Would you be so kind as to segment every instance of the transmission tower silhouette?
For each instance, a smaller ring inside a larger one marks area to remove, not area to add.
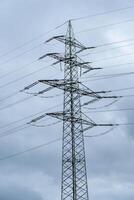
[[[81,74],[86,73],[92,70],[98,70],[102,68],[92,68],[90,62],[85,62],[77,55],[82,51],[95,48],[96,47],[87,47],[82,44],[75,38],[71,22],[69,19],[68,26],[66,35],[55,36],[46,41],[47,42],[54,40],[59,41],[65,45],[65,54],[63,55],[56,53],[49,53],[44,55],[39,58],[39,60],[43,59],[48,56],[58,60],[52,64],[55,65],[62,62],[64,63],[64,79],[44,80],[39,80],[24,88],[23,91],[29,90],[34,86],[40,83],[44,84],[49,85],[49,87],[35,94],[38,95],[42,94],[54,88],[60,89],[64,91],[64,104],[62,112],[56,112],[46,113],[36,118],[29,122],[31,125],[35,123],[45,117],[50,116],[63,121],[63,129],[62,152],[62,172],[61,195],[61,200],[88,200],[88,188],[86,166],[85,152],[84,141],[84,137],[83,133],[89,129],[98,126],[115,126],[118,124],[98,124],[85,115],[82,111],[82,106],[84,106],[97,101],[104,98],[105,99],[109,98],[117,100],[118,96],[109,96],[104,94],[109,91],[101,91],[95,92],[90,89],[79,81]],[[90,98],[90,100],[81,105],[81,96],[86,96]]]

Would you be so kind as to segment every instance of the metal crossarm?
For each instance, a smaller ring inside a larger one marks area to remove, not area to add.
[[[76,58],[75,60],[76,56],[67,57],[64,55],[62,55],[58,53],[48,53],[44,55],[38,58],[40,59],[37,60],[41,60],[47,57],[50,57],[57,60],[57,61],[52,64],[55,65],[61,62],[65,63],[69,63],[71,58],[72,62],[74,62],[75,66],[76,64],[80,69],[84,69],[87,70],[83,73],[87,73],[88,71],[101,69],[103,69],[99,67],[95,68],[91,67],[91,62],[84,62],[83,60],[78,57],[77,56],[77,61]]]
[[[54,113],[46,113],[46,115],[59,119],[65,121],[72,122],[73,121],[75,123],[80,123],[78,124],[83,123],[85,125],[94,125],[96,124],[92,122],[94,121],[85,120],[83,118],[82,120],[78,118],[72,117],[71,118],[71,113],[56,112]]]
[[[68,80],[64,81],[63,79],[59,80],[61,79],[56,79],[54,80],[39,80],[40,83],[43,83],[49,85],[53,87],[55,87],[59,89],[65,90],[69,92],[72,88],[73,90],[73,92],[76,93],[80,94],[82,97],[82,95],[87,96],[94,97],[99,99],[102,97],[98,94],[101,94],[109,92],[110,91],[97,91],[95,92],[83,85],[82,84],[82,89],[79,87],[80,88],[76,87],[76,82],[75,82]],[[79,83],[81,87],[81,83],[79,82],[77,82],[77,84]],[[71,89],[70,85],[71,83],[72,87]]]
[[[89,49],[96,48],[94,47],[86,47],[82,44],[76,39],[74,37],[74,40],[70,42],[69,38],[67,38],[67,37],[63,35],[58,35],[60,36],[55,36],[47,40],[46,43],[51,42],[49,41],[55,40],[59,41],[65,44],[70,44],[71,42],[71,45],[80,49],[82,50],[80,51],[87,49],[91,48]]]

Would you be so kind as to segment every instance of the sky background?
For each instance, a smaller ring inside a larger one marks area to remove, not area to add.
[[[66,33],[67,24],[62,24],[69,19],[76,18],[126,7],[134,5],[134,0],[96,0],[92,1],[88,0],[26,0],[0,0],[0,92],[0,151],[0,200],[43,200],[60,199],[61,165],[61,140],[52,144],[47,145],[35,151],[28,152],[19,156],[6,159],[5,158],[18,152],[22,152],[32,147],[37,146],[62,137],[62,123],[42,128],[32,127],[18,131],[18,127],[28,122],[32,117],[11,125],[10,123],[35,114],[42,111],[47,112],[61,111],[63,99],[61,95],[61,91],[55,89],[42,97],[33,97],[16,104],[19,101],[32,96],[18,91],[40,79],[63,78],[63,73],[58,65],[53,67],[49,65],[54,61],[48,58],[41,61],[37,61],[38,58],[48,52],[63,52],[65,47],[57,42],[53,42],[48,45],[43,43],[52,36]],[[134,199],[134,158],[133,154],[134,150],[134,137],[133,126],[121,126],[104,136],[96,138],[85,138],[89,194],[89,199],[98,200],[130,200]],[[134,83],[133,75],[101,80],[90,81],[91,76],[97,76],[107,74],[129,72],[133,72],[133,64],[128,64],[119,66],[119,64],[134,62],[134,40],[110,46],[99,47],[91,51],[81,53],[82,59],[92,62],[92,67],[104,67],[104,69],[86,74],[81,78],[88,87],[94,90],[110,90],[128,87],[133,87]],[[76,21],[72,21],[76,38],[84,44],[88,46],[96,46],[107,43],[130,39],[134,39],[134,21],[129,22],[107,27],[94,29],[96,27],[119,22],[134,18],[134,8]],[[106,112],[86,113],[97,123],[134,123],[134,115],[132,110],[121,112]],[[113,100],[102,100],[87,107],[91,108],[113,109],[126,108],[132,108],[134,97],[122,99],[109,107],[103,107]],[[109,130],[96,127],[84,134],[99,134]],[[111,93],[117,95],[125,95],[134,94],[132,90]],[[48,87],[44,85],[40,85],[29,91],[36,92]],[[47,125],[56,121],[53,119],[47,119],[40,124]],[[85,113],[90,110],[82,109]],[[109,67],[112,65],[118,65],[114,67]],[[121,48],[114,48],[125,45]],[[91,53],[86,56],[83,56],[87,53]],[[93,29],[88,31],[83,31],[88,29]],[[60,25],[64,25],[57,28],[55,28]],[[60,96],[52,97],[60,94]]]

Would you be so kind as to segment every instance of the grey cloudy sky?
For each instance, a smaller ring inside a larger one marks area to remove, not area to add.
[[[5,97],[18,91],[28,85],[39,79],[60,78],[63,74],[58,66],[45,68],[41,71],[18,81],[18,79],[36,70],[49,65],[52,63],[49,59],[26,66],[27,64],[32,62],[45,53],[59,50],[64,51],[57,43],[53,43],[50,45],[44,45],[43,42],[55,34],[64,34],[66,30],[66,25],[42,35],[57,26],[62,24],[69,19],[103,12],[114,9],[130,6],[134,4],[133,0],[69,0],[5,0],[0,0],[0,68],[1,72],[0,79],[0,107],[1,112],[0,119],[1,123],[0,130],[0,200],[41,200],[60,199],[61,161],[61,141],[52,144],[33,152],[29,152],[20,156],[5,160],[1,159],[2,158],[24,150],[30,147],[42,144],[62,136],[62,123],[56,125],[51,127],[41,128],[31,127],[15,133],[12,129],[28,121],[25,120],[4,128],[7,124],[49,108],[55,105],[55,108],[48,111],[62,111],[62,106],[57,107],[56,105],[62,103],[62,97],[48,98],[44,98],[34,97],[28,100],[5,109],[1,109],[30,95],[20,93],[3,101]],[[100,200],[130,200],[134,199],[134,158],[133,154],[134,150],[134,139],[133,126],[125,127],[123,126],[116,129],[107,135],[97,138],[85,138],[89,192],[89,199]],[[125,23],[81,33],[78,32],[86,29],[90,29],[99,26],[119,22],[128,19],[134,18],[134,8],[119,12],[113,13],[102,16],[89,18],[84,20],[73,22],[74,30],[78,39],[86,45],[97,45],[117,41],[133,38],[134,32],[134,22]],[[112,50],[108,50],[112,47],[99,48],[93,52],[106,51],[98,54],[91,54],[85,57],[85,59],[93,62],[93,67],[107,67],[111,65],[134,62],[133,54],[113,59],[98,61],[104,58],[132,53],[134,52],[134,44],[132,40],[131,45],[123,48]],[[133,76],[127,76],[125,77],[87,82],[86,85],[95,90],[103,89],[111,89],[127,87],[132,87],[134,84]],[[109,122],[120,123],[134,122],[134,116],[133,111],[116,112],[96,113],[87,114],[95,121],[109,123]],[[107,68],[99,72],[95,75],[100,75],[112,73],[127,72],[133,71],[133,65],[126,65],[119,68]],[[127,107],[133,107],[133,98],[125,98],[108,108],[115,109]],[[104,101],[91,105],[90,108],[104,106],[110,101]],[[106,130],[97,128],[86,133],[88,134],[100,133]],[[134,94],[133,90],[120,92],[119,94]],[[20,46],[35,38],[37,39],[11,52],[15,48]],[[2,76],[19,68],[20,70],[2,78]],[[48,124],[56,121],[51,119],[41,123]],[[1,134],[16,133],[1,138]],[[19,55],[33,48],[34,49],[20,56]],[[36,87],[36,91],[46,86]],[[60,94],[61,91],[55,90],[55,94]],[[48,93],[49,96],[53,95],[53,91]],[[129,43],[117,44],[122,45]],[[84,76],[88,77],[89,74]],[[9,83],[15,81],[14,83]]]

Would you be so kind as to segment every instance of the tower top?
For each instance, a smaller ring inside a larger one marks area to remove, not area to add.
[[[74,33],[71,20],[68,21],[68,26],[67,30],[66,37],[73,38],[74,38]]]

